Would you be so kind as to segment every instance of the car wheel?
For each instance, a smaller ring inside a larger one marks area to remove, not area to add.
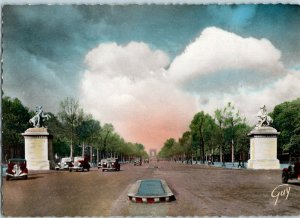
[[[90,171],[90,168],[87,168],[87,171]]]
[[[287,182],[288,184],[288,173],[287,172],[283,172],[282,175],[282,183],[286,184]]]
[[[9,176],[6,176],[6,180],[8,181],[9,180]]]
[[[28,178],[27,174],[24,178],[25,178],[26,181]]]
[[[69,168],[69,172],[72,172],[71,168],[70,170]]]

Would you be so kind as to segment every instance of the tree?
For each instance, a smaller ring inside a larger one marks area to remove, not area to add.
[[[223,110],[219,109],[217,109],[214,116],[215,118],[215,123],[217,124],[218,128],[216,132],[216,138],[217,142],[219,145],[220,162],[223,162],[224,149],[225,145],[225,118],[223,114]]]
[[[4,160],[15,157],[24,157],[24,140],[21,134],[30,127],[29,123],[29,119],[34,115],[29,109],[22,104],[20,100],[16,98],[12,99],[9,97],[4,97],[2,100],[2,120],[3,118],[2,126],[2,130],[3,130],[2,134],[3,138],[2,139],[3,147],[2,152]]]
[[[300,98],[297,99],[289,102],[285,102],[276,106],[273,111],[270,115],[273,119],[273,127],[277,129],[280,133],[278,137],[278,153],[288,152],[290,161],[293,155],[294,156],[300,153]]]
[[[85,154],[85,147],[86,143],[92,145],[90,144],[96,143],[97,134],[98,134],[101,128],[100,126],[100,122],[96,120],[93,119],[92,115],[88,115],[83,117],[83,121],[76,127],[76,133],[78,137],[78,138],[82,144],[82,156],[86,155]]]
[[[75,130],[77,126],[79,126],[83,119],[83,111],[80,107],[78,101],[73,98],[68,97],[60,103],[60,110],[58,114],[58,116],[63,124],[65,129],[65,131],[68,137],[70,145],[70,155],[71,159],[73,157],[74,143],[75,140],[77,136]]]
[[[240,123],[242,124],[238,124],[235,128],[235,149],[236,151],[239,155],[239,161],[243,162],[242,163],[242,166],[244,166],[244,162],[247,158],[246,153],[247,155],[250,148],[249,139],[247,135],[251,130],[250,126],[249,126],[245,123]]]
[[[196,114],[191,122],[190,126],[192,137],[192,144],[198,144],[200,149],[201,155],[201,159],[202,163],[205,163],[205,145],[214,143],[212,141],[215,129],[216,129],[216,125],[214,122],[213,118],[208,114],[206,114],[202,111]]]
[[[170,138],[166,140],[163,147],[158,154],[160,157],[169,159],[170,158],[172,157],[172,150],[176,143],[176,140],[174,138]]]
[[[234,162],[235,156],[235,144],[238,139],[238,136],[242,137],[242,135],[238,135],[239,128],[243,126],[242,124],[245,124],[246,120],[246,119],[241,117],[239,111],[235,109],[235,108],[229,101],[227,105],[227,106],[222,109],[217,109],[215,112],[215,120],[218,126],[218,136],[220,147],[220,160],[222,159],[223,162],[225,162],[225,158],[222,158],[222,154],[225,154],[226,150],[230,150],[231,156],[231,161]],[[226,144],[231,146],[229,147],[227,149]]]
[[[113,133],[114,129],[113,125],[112,124],[108,124],[106,123],[100,130],[98,134],[98,146],[101,150],[101,151],[105,152],[105,156],[106,156],[107,150],[107,146],[110,140],[111,134]]]
[[[50,119],[48,120],[47,121],[47,126],[48,130],[53,136],[53,143],[52,141],[53,149],[53,154],[56,154],[63,157],[68,156],[70,153],[70,146],[68,145],[68,141],[66,137],[65,138],[66,133],[65,129],[62,123],[59,121],[57,116],[51,113],[47,113],[50,115]]]
[[[236,110],[234,106],[230,103],[232,102],[228,102],[227,106],[224,109],[224,122],[226,130],[225,131],[225,139],[230,142],[227,144],[231,144],[231,158],[232,164],[234,161],[234,145],[236,138],[237,125],[238,125],[245,122],[245,118],[241,118],[241,117],[238,110]]]
[[[181,148],[181,153],[185,155],[183,156],[187,159],[190,159],[190,157],[192,153],[193,148],[192,143],[192,135],[190,131],[186,131],[186,133],[185,131],[181,137],[180,139],[179,137],[179,143],[182,149]],[[184,158],[182,156],[182,162]]]

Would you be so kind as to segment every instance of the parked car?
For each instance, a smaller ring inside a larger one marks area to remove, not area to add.
[[[102,168],[102,166],[103,162],[101,162],[107,159],[102,159],[99,163],[98,161],[98,166],[97,164],[98,169]]]
[[[106,159],[102,159],[101,162],[102,167],[102,171],[120,171],[120,165],[118,159],[119,158],[108,158]]]
[[[89,171],[91,166],[90,165],[90,164],[87,158],[79,157],[74,157],[74,162],[70,165],[69,170],[71,173],[73,170],[77,172],[78,171],[82,171],[86,170]]]
[[[291,180],[295,179],[300,180],[300,162],[296,162],[292,164],[287,168],[284,168],[282,171],[282,182],[284,183],[288,183],[289,180]]]
[[[7,166],[6,175],[6,180],[13,179],[26,179],[28,178],[28,174],[27,163],[25,159],[16,158],[14,159],[9,159]]]
[[[69,157],[64,157],[66,158],[61,158],[60,162],[58,163],[57,164],[55,167],[56,170],[69,170],[69,168],[72,164],[72,159]]]
[[[142,163],[141,159],[136,159],[134,162],[134,166],[141,166],[142,164]]]

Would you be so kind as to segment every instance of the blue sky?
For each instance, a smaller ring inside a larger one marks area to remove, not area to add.
[[[185,130],[194,113],[200,109],[212,114],[214,110],[224,106],[227,101],[232,101],[251,121],[261,102],[268,104],[270,109],[280,102],[299,97],[299,89],[291,88],[297,85],[287,81],[297,81],[300,67],[300,7],[296,5],[211,5],[57,5],[11,6],[7,5],[2,8],[3,24],[3,95],[20,98],[28,107],[33,108],[37,105],[43,105],[46,111],[57,112],[60,101],[69,96],[78,98],[85,110],[104,122],[111,122],[120,133],[132,140],[140,140],[151,146],[159,146],[167,136],[178,138],[181,132]],[[140,130],[150,138],[158,140],[147,140],[135,133],[139,122],[150,122],[156,120],[152,125],[153,131]],[[261,96],[259,101],[247,110],[239,107],[245,104],[240,98],[254,99]],[[269,101],[264,96],[271,92],[265,88],[277,87],[277,97]],[[167,100],[161,92],[168,93],[169,89],[171,97],[169,107],[165,107]],[[134,124],[130,116],[136,113],[137,107],[141,115]],[[178,119],[165,119],[169,112],[178,110],[174,114]],[[243,48],[238,53],[235,45],[246,46],[248,53],[243,54]],[[216,34],[222,42],[218,48],[214,46],[218,41],[211,40]],[[234,60],[228,61],[229,57],[217,55],[220,54],[237,55]],[[173,128],[163,134],[157,132],[166,126]],[[154,86],[158,90],[156,97],[151,90]],[[147,103],[141,99],[154,99]],[[136,108],[131,108],[131,103],[135,102]],[[233,43],[227,45],[227,41],[232,39]],[[112,75],[108,81],[106,75]],[[116,113],[121,115],[118,120]],[[147,78],[150,74],[156,76]],[[173,100],[179,104],[173,105]],[[182,106],[187,103],[190,107]],[[120,70],[116,66],[123,66]]]

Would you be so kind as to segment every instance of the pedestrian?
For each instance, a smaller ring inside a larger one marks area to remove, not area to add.
[[[241,161],[241,159],[239,159],[238,168],[242,168]]]

